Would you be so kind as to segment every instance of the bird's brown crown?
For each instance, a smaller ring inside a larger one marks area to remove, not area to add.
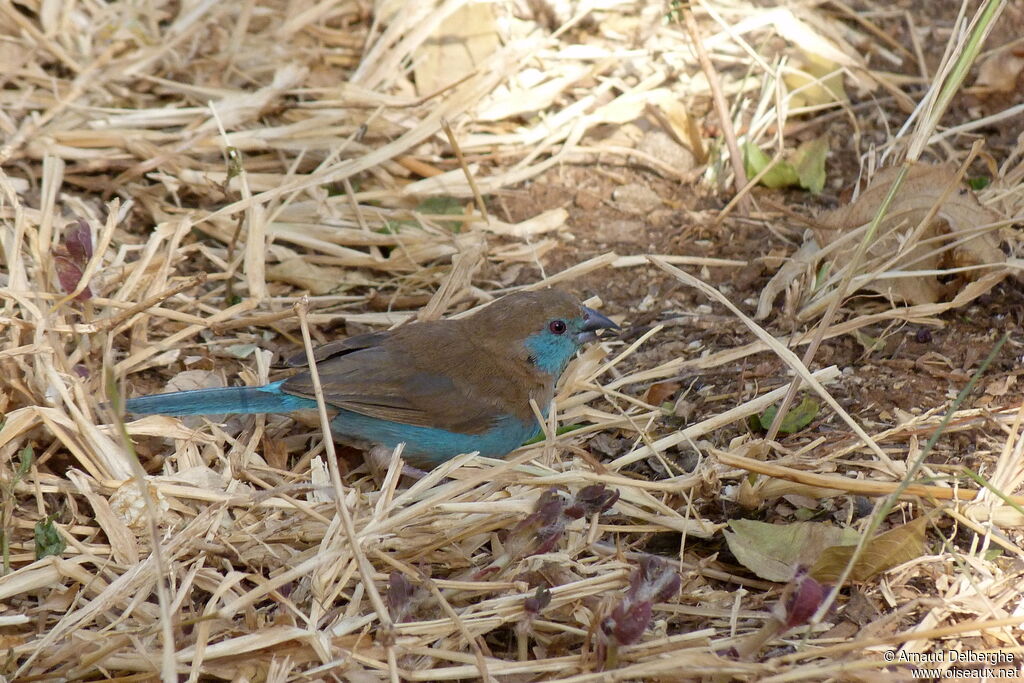
[[[525,338],[543,329],[548,322],[558,319],[567,321],[581,318],[583,314],[582,304],[574,295],[555,289],[518,292],[505,296],[464,320],[482,333],[500,329],[507,338]]]

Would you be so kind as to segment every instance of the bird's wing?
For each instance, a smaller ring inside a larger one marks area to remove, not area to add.
[[[375,332],[357,335],[345,339],[332,341],[315,348],[313,352],[314,358],[318,364],[331,358],[363,349],[372,348],[381,344],[388,336],[388,332]],[[308,367],[308,360],[305,351],[301,351],[285,359],[284,364],[289,367]]]
[[[459,342],[442,334],[410,340],[404,335],[397,339],[386,333],[376,333],[333,343],[333,354],[327,353],[316,363],[325,399],[328,404],[371,417],[412,425],[434,427],[467,434],[481,433],[490,428],[503,413],[501,402],[494,399],[494,393],[465,373],[466,359]],[[287,379],[281,387],[286,393],[312,398],[314,393],[310,375],[305,372]]]

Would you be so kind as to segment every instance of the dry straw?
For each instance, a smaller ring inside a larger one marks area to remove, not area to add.
[[[904,500],[935,507],[978,536],[966,554],[944,546],[863,590],[895,610],[867,618],[860,633],[830,632],[830,617],[749,662],[728,655],[768,617],[779,589],[692,545],[717,536],[727,519],[698,499],[890,494],[906,471],[907,454],[940,423],[944,405],[886,424],[867,424],[828,393],[840,369],[805,367],[790,350],[887,322],[929,323],[995,285],[994,275],[951,303],[861,310],[811,333],[772,338],[719,293],[676,267],[744,269],[746,262],[681,254],[598,254],[552,269],[547,254],[573,252],[565,207],[522,217],[474,208],[561,165],[627,166],[694,184],[701,169],[681,169],[604,133],[660,108],[654,119],[677,141],[693,136],[677,110],[711,95],[685,33],[649,3],[556,8],[530,15],[514,4],[354,2],[171,3],[0,3],[0,56],[5,67],[0,112],[0,323],[3,574],[0,578],[1,674],[11,680],[71,680],[79,678],[329,680],[679,680],[682,676],[814,681],[883,668],[882,650],[998,647],[1019,652],[1021,569],[989,553],[994,546],[1019,556],[1021,465],[1021,412],[1015,407],[959,410],[948,425],[991,461],[986,486],[967,491],[943,476],[903,489]],[[102,400],[171,387],[267,382],[271,351],[309,347],[345,326],[377,328],[467,312],[510,290],[524,264],[543,273],[530,287],[565,285],[618,268],[681,281],[727,306],[752,332],[747,343],[650,362],[644,352],[673,334],[667,321],[628,343],[594,345],[572,363],[560,387],[544,443],[521,449],[502,462],[461,455],[410,485],[402,482],[400,453],[391,454],[379,482],[358,459],[339,459],[318,431],[278,416],[183,421],[157,415],[123,422]],[[885,36],[872,17],[833,2],[846,24],[809,7],[766,9],[727,2],[693,5],[716,87],[753,138],[772,135],[780,151],[796,115],[807,125],[864,111],[842,103],[802,110],[789,108],[780,67],[758,50],[775,38],[821,50],[859,88],[884,90],[887,104],[914,105],[904,86],[929,81],[920,46],[882,41],[883,56],[917,59],[922,77],[904,80],[870,67],[843,36]],[[726,397],[727,409],[697,415],[685,429],[665,428],[663,408],[641,400],[650,384],[710,374],[769,353],[780,358],[838,414],[828,440],[812,435],[792,448],[753,440],[735,425],[778,401],[788,389],[777,384]],[[531,515],[554,487],[567,505],[594,485],[618,495],[561,522],[553,544],[537,555]],[[642,566],[671,589],[649,595],[650,616],[636,638],[609,650],[610,619],[631,595]],[[982,200],[1007,217],[1020,214],[1021,149],[1015,149]],[[599,432],[630,443],[604,462],[585,439]],[[913,142],[953,144],[966,127],[939,132],[923,123]],[[894,276],[890,263],[877,258],[844,278]],[[667,538],[666,564],[647,565],[645,549]],[[728,174],[718,155],[705,171],[712,182]],[[673,450],[695,453],[695,467],[680,469]],[[919,115],[934,125],[934,102]],[[42,546],[63,548],[37,560]],[[464,54],[441,54],[453,42]]]

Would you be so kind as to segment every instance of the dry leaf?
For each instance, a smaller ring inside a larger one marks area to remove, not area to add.
[[[414,52],[416,88],[419,95],[426,96],[454,83],[476,69],[477,65],[491,55],[500,45],[493,6],[487,3],[475,3],[462,6],[445,19],[426,42]]]
[[[667,400],[678,391],[681,386],[680,382],[673,382],[669,381],[656,383],[650,386],[645,392],[641,400],[650,405],[659,406]]]
[[[1018,377],[1017,375],[1012,374],[1003,376],[994,380],[987,385],[984,392],[994,397],[1001,397],[1008,393],[1010,389],[1016,384]]]
[[[794,61],[796,68],[785,72],[784,81],[792,94],[790,107],[817,106],[846,101],[847,97],[843,82],[843,73],[837,63],[813,52],[802,51]]]
[[[341,269],[324,267],[313,264],[300,257],[294,257],[272,266],[268,266],[266,270],[266,280],[271,281],[283,282],[308,291],[313,295],[322,295],[331,292],[342,280],[342,274]]]
[[[798,251],[788,258],[782,261],[781,265],[773,277],[762,289],[758,302],[757,310],[754,316],[755,320],[764,320],[771,312],[773,303],[778,295],[790,287],[799,287],[802,280],[801,276],[814,269],[821,249],[815,239],[810,239],[803,244]]]
[[[879,229],[874,243],[860,266],[860,273],[871,273],[899,253],[899,259],[886,270],[932,270],[975,265],[1005,263],[1005,256],[999,248],[996,235],[991,232],[979,234],[957,246],[925,257],[941,245],[939,241],[921,242],[934,237],[949,236],[942,243],[952,242],[962,233],[1002,220],[999,214],[981,204],[972,192],[958,183],[955,169],[951,164],[941,165],[914,165]],[[879,172],[868,187],[854,203],[822,215],[815,233],[818,242],[825,248],[851,231],[870,223],[898,173],[898,168],[890,167]],[[912,304],[934,303],[952,298],[962,289],[965,280],[980,278],[987,271],[977,270],[958,274],[958,279],[946,285],[933,275],[876,279],[861,287]],[[957,183],[933,218],[915,238],[912,233],[952,183]],[[833,254],[836,264],[846,264],[857,247],[857,240],[848,240],[848,244]]]
[[[206,370],[197,369],[195,370],[186,370],[178,373],[168,381],[165,387],[165,392],[189,391],[202,389],[217,388],[225,386],[223,380],[219,374]]]
[[[1019,80],[1024,67],[1024,55],[1020,55],[1012,50],[1005,50],[991,55],[981,62],[975,83],[975,87],[983,89],[988,93],[1008,93],[1016,89]]]
[[[879,574],[903,563],[921,556],[925,553],[925,534],[927,517],[921,517],[907,524],[896,527],[876,537],[869,542],[858,559],[850,575],[850,579],[857,582],[864,582]],[[811,575],[821,582],[834,582],[841,575],[853,554],[854,546],[836,546],[825,549],[811,571]]]
[[[677,95],[673,94],[667,89],[659,89],[652,93],[651,101],[655,104],[652,110],[666,131],[670,132],[678,143],[686,146],[693,156],[698,164],[703,164],[706,160],[707,153],[704,146],[702,132],[696,120],[692,117],[684,104],[679,100]],[[678,170],[690,170],[689,167]]]

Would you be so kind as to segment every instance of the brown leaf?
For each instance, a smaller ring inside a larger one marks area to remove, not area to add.
[[[679,144],[686,146],[694,158],[689,165],[676,169],[682,172],[693,168],[693,160],[698,164],[703,164],[706,160],[706,155],[700,127],[678,96],[663,89],[664,94],[652,95],[651,100],[653,106],[651,110],[666,131],[672,135]],[[645,141],[649,137],[645,135]]]
[[[677,392],[682,385],[678,382],[669,381],[652,384],[644,393],[641,400],[650,405],[659,406],[667,400]]]
[[[978,76],[975,82],[975,87],[983,89],[984,93],[1008,93],[1014,90],[1024,69],[1024,56],[1017,55],[1013,50],[1005,50],[992,54],[982,61],[979,67]]]
[[[500,46],[494,9],[488,3],[477,3],[463,6],[444,19],[431,35],[414,53],[416,89],[420,95],[428,95],[459,80],[473,71]]]
[[[872,539],[865,548],[858,559],[850,575],[850,579],[857,582],[864,582],[885,571],[924,554],[927,517],[921,517],[911,522],[894,528]],[[855,546],[838,546],[825,549],[809,573],[819,581],[827,583],[836,581],[844,570],[853,554]]]
[[[266,280],[271,281],[283,282],[308,291],[314,295],[321,295],[329,293],[341,283],[343,275],[341,269],[324,267],[311,263],[300,257],[293,257],[282,262],[268,267],[266,271]]]
[[[903,249],[902,255],[888,270],[928,270],[1005,262],[1005,256],[999,248],[997,237],[991,231],[981,234],[945,251],[924,256],[939,247],[941,242],[954,242],[961,233],[1001,220],[999,214],[981,204],[973,193],[959,184],[948,195],[932,219],[914,239],[914,245],[905,245],[915,230],[951,184],[957,182],[953,164],[936,165],[918,164],[913,166],[878,230],[877,236],[860,268],[861,273],[870,273]],[[849,232],[871,222],[898,173],[898,167],[889,167],[877,173],[869,186],[854,203],[823,214],[814,232],[822,247],[833,243]],[[959,274],[960,280],[945,286],[936,276],[878,278],[862,287],[912,304],[933,303],[950,299],[962,289],[965,281],[980,278],[988,271],[978,270]],[[847,264],[858,245],[855,239],[835,253],[835,263]],[[923,245],[924,239],[940,238]]]
[[[264,436],[263,443],[263,454],[264,458],[271,467],[282,470],[287,469],[288,461],[288,450],[286,442],[282,440]]]
[[[215,388],[219,388],[225,386],[224,381],[221,375],[215,372],[200,369],[182,371],[178,373],[168,381],[165,387],[165,392],[188,391]]]
[[[1001,397],[1008,393],[1011,388],[1015,385],[1018,379],[1018,375],[1014,374],[1010,374],[998,378],[990,382],[985,389],[985,393],[995,397]]]

